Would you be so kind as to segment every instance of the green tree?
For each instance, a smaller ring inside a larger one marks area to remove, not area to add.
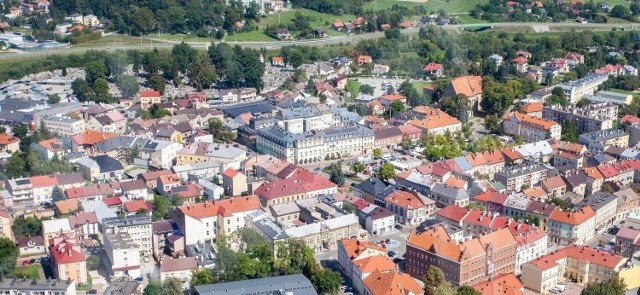
[[[546,105],[552,105],[559,104],[562,106],[568,106],[569,102],[566,98],[563,89],[559,87],[555,87],[552,91],[551,96],[546,99],[545,104]]]
[[[139,86],[138,82],[135,77],[128,75],[121,75],[117,77],[116,86],[120,91],[121,97],[126,98],[130,98],[139,92],[140,84]]]
[[[6,127],[2,126],[0,126],[0,134],[6,134],[7,131]]]
[[[581,108],[593,103],[592,101],[586,98],[582,98],[576,103],[576,107]]]
[[[385,163],[380,166],[380,167],[377,172],[378,177],[383,180],[387,180],[393,178],[395,175],[395,169],[393,165],[389,163]]]
[[[630,19],[631,17],[631,12],[629,8],[625,6],[621,5],[616,5],[611,9],[610,14],[610,16],[618,18],[626,19]]]
[[[556,205],[557,206],[566,211],[571,209],[571,204],[564,200],[557,197],[553,197],[555,198],[547,199],[545,202]]]
[[[150,111],[142,109],[140,109],[136,111],[136,118],[140,118],[144,120],[147,120],[152,118],[152,115]]]
[[[351,165],[351,171],[353,171],[355,175],[356,174],[363,172],[365,168],[364,164],[363,164],[359,161],[354,161]]]
[[[149,111],[151,115],[152,118],[162,118],[166,116],[170,116],[171,114],[169,111],[159,106],[161,105],[158,104],[153,104],[149,109]]]
[[[152,219],[155,221],[160,221],[165,219],[168,218],[169,209],[171,208],[171,203],[167,197],[160,195],[154,195],[154,209],[152,213]]]
[[[428,268],[426,273],[423,279],[425,295],[433,295],[437,294],[438,287],[439,288],[447,282],[444,275],[443,271],[435,265],[430,265]]]
[[[329,269],[323,269],[316,273],[312,277],[312,283],[318,294],[337,294],[339,288],[342,283],[342,277],[336,272]]]
[[[101,78],[105,78],[107,70],[106,67],[103,62],[95,61],[91,62],[85,66],[85,70],[86,74],[85,80],[90,84],[88,85],[93,85],[93,82],[97,79]]]
[[[0,276],[5,278],[12,274],[16,267],[17,259],[19,252],[17,245],[9,239],[5,237],[0,237]]]
[[[211,284],[215,281],[213,281],[213,276],[210,269],[204,268],[203,269],[195,270],[192,271],[192,276],[190,284],[192,287],[202,285]]]
[[[28,175],[28,173],[26,170],[26,162],[21,153],[20,152],[16,152],[11,155],[5,167],[7,175],[12,178],[16,178]]]
[[[236,135],[236,134],[231,131],[227,131],[222,120],[221,120],[217,118],[214,118],[209,121],[209,131],[212,135],[213,137],[216,141],[225,142],[229,142],[235,139]]]
[[[180,280],[174,277],[171,277],[163,282],[162,285],[162,295],[183,295],[184,293],[183,294],[182,284]]]
[[[165,88],[166,84],[165,79],[160,76],[158,76],[157,75],[149,78],[147,82],[148,86],[154,90],[159,91],[162,93],[164,93]]]
[[[487,130],[491,133],[496,134],[501,134],[502,132],[502,127],[500,123],[500,120],[497,114],[493,114],[495,115],[487,115],[485,118],[485,126]]]
[[[83,79],[79,78],[76,78],[72,83],[72,87],[71,87],[73,91],[76,95],[79,101],[90,101],[94,100],[95,96],[95,94],[93,90],[87,81]]]
[[[390,105],[390,107],[392,114],[403,112],[405,110],[405,106],[403,102],[400,100],[394,100]]]
[[[345,177],[344,174],[342,170],[342,165],[340,160],[339,162],[331,164],[329,168],[330,168],[330,180],[340,186],[344,185],[345,181]]]
[[[477,291],[473,288],[469,286],[460,286],[457,290],[457,291],[456,295],[482,295],[482,293]]]
[[[373,149],[372,151],[374,158],[381,158],[382,154],[381,149],[377,148]]]
[[[12,128],[12,131],[13,135],[21,139],[21,140],[25,140],[24,139],[28,133],[28,129],[27,125],[23,124],[21,124],[17,126]]]
[[[407,79],[400,84],[398,91],[406,97],[407,97],[407,105],[414,107],[427,104],[427,101],[423,94],[419,93],[416,89]]]
[[[372,95],[374,94],[374,87],[373,87],[370,85],[366,84],[362,84],[361,86],[360,84],[360,88],[359,90],[360,92],[365,94]]]
[[[162,289],[161,285],[155,282],[151,282],[144,288],[143,295],[162,295]]]
[[[90,271],[97,270],[99,267],[101,261],[99,256],[95,255],[90,255],[87,259],[87,267]]]
[[[572,120],[565,120],[562,125],[561,136],[561,140],[566,141],[577,143],[579,135],[577,127],[576,121]]]
[[[214,66],[211,64],[211,60],[208,57],[206,52],[198,52],[194,57],[191,63],[187,72],[187,77],[188,75],[190,81],[195,84],[196,88],[200,91],[205,87],[208,87],[215,82],[217,78]]]
[[[626,283],[618,275],[614,274],[609,281],[605,281],[595,282],[588,285],[582,290],[581,295],[599,295],[603,294],[612,295],[624,295],[626,290]]]
[[[55,104],[60,102],[60,98],[58,94],[49,94],[47,103],[50,104]]]
[[[31,217],[18,216],[14,221],[12,228],[14,232],[15,236],[38,236],[42,235],[42,221],[37,217],[29,216]]]
[[[51,197],[53,202],[55,202],[65,200],[67,199],[66,196],[60,187],[56,185],[52,190]]]
[[[170,200],[172,206],[181,206],[184,204],[185,198],[182,196],[178,194],[173,194],[175,195],[172,195]]]

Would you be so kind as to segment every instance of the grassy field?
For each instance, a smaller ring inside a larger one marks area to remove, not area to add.
[[[17,277],[25,278],[30,279],[40,279],[39,269],[41,268],[41,264],[31,264],[33,265],[23,266],[17,266],[15,270],[14,271],[14,275]]]
[[[341,19],[346,21],[355,18],[355,16],[346,14],[339,16],[328,14],[322,13],[315,11],[307,9],[294,9],[278,14],[273,14],[261,19],[259,23],[261,27],[268,25],[275,26],[279,24],[290,24],[295,17],[296,13],[299,12],[304,16],[311,18],[310,24],[312,28],[322,27],[326,29],[330,28],[331,24],[337,19]]]
[[[411,8],[412,7],[416,7],[422,5],[428,8],[427,1],[417,1],[413,2],[407,1],[382,0],[374,0],[366,3],[363,7],[366,10],[383,10],[388,9],[397,4],[397,5]]]
[[[414,81],[413,80],[412,85],[418,92],[419,93],[423,93],[424,91],[424,87],[430,84],[432,84],[431,83],[424,81]]]
[[[448,13],[461,13],[465,14],[475,7],[476,4],[484,4],[489,2],[489,0],[437,0],[415,1],[405,1],[383,0],[374,0],[367,3],[362,8],[367,9],[378,10],[391,8],[394,4],[411,8],[423,5],[428,12],[432,11],[437,12],[441,9]]]
[[[245,32],[244,32],[226,36],[225,39],[226,42],[243,41],[262,41],[266,42],[271,41],[276,41],[277,39],[273,37],[265,35],[262,29],[257,31]]]
[[[113,35],[108,35],[100,39],[87,42],[76,45],[73,46],[78,47],[92,47],[101,46],[122,45],[131,45],[140,44],[141,40],[144,43],[148,43],[150,42],[147,38],[133,37],[128,36],[115,34]]]
[[[487,23],[487,21],[474,18],[468,15],[457,15],[456,18],[459,24],[472,24]]]
[[[624,94],[629,94],[636,98],[640,97],[640,94],[632,91],[628,91],[619,89],[608,89],[608,91]]]

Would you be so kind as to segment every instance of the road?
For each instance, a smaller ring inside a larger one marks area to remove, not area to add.
[[[617,24],[613,23],[601,24],[557,23],[489,23],[483,24],[448,25],[443,28],[455,30],[463,29],[467,27],[491,26],[497,29],[507,29],[527,31],[531,30],[535,26],[539,26],[548,27],[550,31],[564,31],[586,29],[598,31],[607,31],[614,28],[618,29],[633,30],[640,28],[640,25],[632,23],[625,23]],[[114,45],[107,49],[103,46],[93,46],[65,47],[59,48],[25,51],[18,53],[8,53],[0,55],[0,60],[8,60],[20,57],[33,57],[54,54],[59,54],[82,53],[89,50],[123,50],[161,48],[170,48],[183,41],[171,41],[159,39],[146,39],[151,42],[132,45]],[[384,37],[384,32],[376,32],[353,35],[343,36],[333,36],[321,39],[292,41],[246,42],[227,42],[249,48],[255,48],[278,49],[284,46],[296,45],[315,46],[335,45],[340,43],[355,42],[370,39],[374,39]],[[194,48],[206,48],[211,42],[193,41],[186,42]],[[404,34],[414,34],[419,31],[419,27],[415,27],[403,30]]]

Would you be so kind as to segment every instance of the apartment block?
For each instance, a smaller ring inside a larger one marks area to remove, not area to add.
[[[120,217],[116,217],[104,218],[102,221],[102,231],[103,235],[110,233],[114,234],[123,232],[128,234],[132,240],[139,248],[141,255],[146,256],[152,256],[152,224],[150,216],[146,214],[136,214]]]
[[[576,123],[579,134],[603,130],[608,129],[613,127],[613,122],[617,120],[618,110],[618,106],[611,103],[594,103],[581,107],[563,107],[560,105],[545,106],[541,115],[545,119],[551,120],[561,124],[567,120],[575,121]]]
[[[36,295],[45,294],[68,295],[76,295],[76,281],[72,280],[50,279],[45,280],[43,279],[38,280],[16,279],[5,279],[0,281],[0,293],[5,294]]]
[[[535,142],[548,139],[554,139],[559,140],[561,136],[561,125],[554,121],[539,118],[527,115],[517,112],[511,112],[503,117],[503,121],[502,123],[505,134],[516,136],[520,136],[525,142]]]
[[[609,75],[588,74],[588,75],[580,79],[567,82],[563,82],[556,85],[558,87],[560,87],[571,104],[575,104],[582,98],[586,95],[592,95],[597,91],[599,86],[608,80]]]
[[[580,134],[578,140],[579,143],[587,146],[588,150],[595,153],[600,153],[604,152],[607,148],[611,146],[615,146],[625,148],[629,146],[629,134],[623,130],[619,129],[605,129],[607,130],[602,130],[588,133]]]
[[[548,233],[550,237],[550,242],[565,245],[575,244],[580,245],[585,243],[594,236],[596,213],[591,206],[586,206],[573,212],[569,212],[556,208],[550,215],[547,223],[548,227]]]
[[[326,249],[336,249],[340,240],[348,238],[355,238],[359,237],[361,233],[361,229],[358,218],[353,214],[348,214],[325,220],[288,229],[285,229],[285,233],[289,238],[298,239],[304,242],[304,243],[315,251],[322,251]]]
[[[385,197],[386,209],[394,213],[396,217],[397,222],[408,225],[420,225],[424,220],[433,219],[436,207],[435,201],[419,194],[414,192],[397,190]]]
[[[291,133],[300,133],[309,132],[315,130],[326,130],[334,125],[333,113],[330,107],[323,105],[318,106],[308,106],[285,109],[281,110],[276,114],[276,118],[279,120],[278,125],[284,130]]]
[[[297,169],[294,173],[287,178],[270,182],[266,182],[259,186],[254,192],[259,198],[261,203],[264,207],[305,199],[313,198],[322,195],[337,193],[337,185],[325,178],[317,174],[304,169]]]
[[[42,121],[45,127],[51,132],[55,134],[59,134],[61,136],[68,136],[78,134],[84,132],[86,129],[86,125],[84,119],[76,119],[65,117],[55,116],[50,117],[42,118]]]
[[[511,166],[507,166],[500,172],[494,174],[494,179],[504,185],[506,189],[506,193],[517,192],[521,190],[523,186],[533,187],[539,184],[547,178],[547,168],[537,162],[529,161],[518,165]]]
[[[111,265],[111,269],[115,277],[124,278],[128,276],[135,279],[136,278],[141,277],[140,262],[140,248],[133,240],[130,234],[126,232],[119,232],[117,233],[106,233],[104,236],[104,249]]]
[[[54,268],[54,272],[57,278],[63,280],[73,280],[79,284],[85,284],[88,282],[87,275],[88,275],[86,262],[86,258],[80,246],[79,242],[74,235],[68,235],[62,234],[49,240],[49,252],[51,256]]]

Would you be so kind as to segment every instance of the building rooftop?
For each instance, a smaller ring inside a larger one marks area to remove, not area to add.
[[[257,295],[280,294],[287,294],[287,292],[291,292],[296,295],[318,295],[308,278],[301,274],[292,275],[257,279],[206,285],[194,286],[196,293],[200,295]]]
[[[46,291],[56,291],[64,293],[70,286],[74,286],[72,289],[75,290],[75,283],[73,280],[48,279],[46,280],[42,279],[38,280],[22,279],[2,279],[0,282],[0,290],[5,291],[11,290],[15,290],[19,292],[26,292],[33,291],[31,292]]]
[[[627,259],[621,256],[583,246],[576,245],[574,244],[545,255],[527,263],[543,271],[558,265],[557,261],[570,257],[581,261],[603,266],[610,269],[614,269]]]

